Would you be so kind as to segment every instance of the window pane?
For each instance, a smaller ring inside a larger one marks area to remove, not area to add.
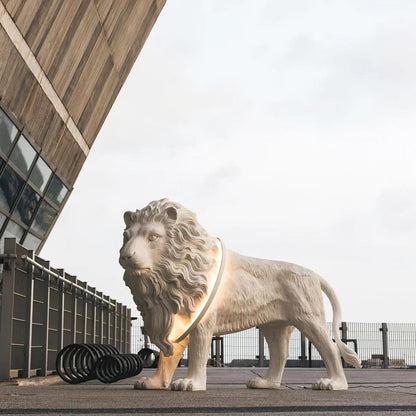
[[[9,152],[14,139],[18,131],[16,127],[0,108],[0,149],[4,154],[8,155]]]
[[[47,192],[46,195],[51,201],[58,205],[60,205],[63,201],[68,191],[68,190],[65,186],[60,180],[57,176],[54,176],[51,182]]]
[[[0,248],[1,252],[4,252],[4,239],[7,238],[16,238],[17,242],[19,243],[23,235],[24,231],[24,229],[17,224],[10,220],[7,226],[5,231],[1,237],[0,240]]]
[[[36,251],[38,248],[41,242],[41,240],[33,235],[29,233],[26,236],[23,244],[25,248]]]
[[[24,229],[16,223],[11,220],[10,220],[2,237],[5,238],[11,237],[15,237],[17,240],[17,242],[19,242],[23,235],[24,231]]]
[[[44,161],[42,158],[39,158],[36,163],[35,167],[34,167],[30,176],[30,179],[33,184],[39,188],[42,192],[44,191],[49,179],[52,172],[52,171]]]
[[[35,192],[31,187],[27,185],[22,194],[19,201],[16,209],[13,215],[27,225],[28,225],[36,209],[40,199],[40,195]]]
[[[41,204],[39,209],[35,217],[34,221],[32,225],[32,229],[39,234],[43,236],[46,234],[55,218],[58,213],[49,205],[44,200]]]
[[[19,193],[23,186],[24,182],[13,170],[10,166],[6,166],[0,179],[0,206],[4,209],[10,212],[11,209]]]
[[[19,169],[22,173],[26,175],[29,171],[36,154],[36,152],[26,139],[22,135],[18,141],[10,157],[10,159]]]

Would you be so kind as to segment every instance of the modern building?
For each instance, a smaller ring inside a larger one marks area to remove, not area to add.
[[[145,42],[166,0],[56,0],[38,1],[16,0],[0,0],[0,253],[5,237],[14,237],[27,248],[39,252],[52,229],[72,190],[75,182],[103,123]]]

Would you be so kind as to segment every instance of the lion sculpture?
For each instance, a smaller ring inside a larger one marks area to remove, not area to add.
[[[270,365],[266,376],[253,378],[246,383],[248,388],[279,388],[288,354],[289,338],[295,326],[316,346],[327,368],[328,378],[320,378],[312,385],[312,389],[329,390],[346,390],[348,386],[340,357],[355,367],[360,367],[361,363],[356,353],[341,341],[338,330],[341,318],[340,306],[334,291],[325,280],[312,271],[291,263],[250,258],[225,249],[222,255],[224,259],[222,278],[208,310],[196,325],[191,324],[208,294],[208,289],[218,274],[220,266],[218,238],[210,237],[197,221],[196,215],[179,204],[166,199],[152,202],[143,209],[123,214],[126,226],[119,262],[125,270],[124,279],[144,320],[144,326],[152,342],[161,349],[157,372],[151,377],[143,377],[136,382],[135,389],[165,389],[171,386],[172,390],[206,390],[206,367],[212,336],[235,332],[258,326],[266,338],[270,354]],[[171,382],[174,372],[187,345],[189,345],[188,360],[189,365],[186,378]],[[329,299],[333,309],[333,341],[327,331],[323,304],[322,291]]]

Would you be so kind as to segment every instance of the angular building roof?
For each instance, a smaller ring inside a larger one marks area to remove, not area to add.
[[[30,241],[37,241],[31,246],[39,251],[64,204],[104,121],[135,61],[166,0],[50,0],[46,1],[0,0],[0,228],[1,237],[15,234],[20,242],[30,246]]]

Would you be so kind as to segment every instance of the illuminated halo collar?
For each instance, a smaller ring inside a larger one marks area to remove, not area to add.
[[[214,299],[220,285],[225,265],[226,253],[224,245],[218,237],[217,239],[219,243],[221,261],[220,265],[214,285],[211,291],[208,295],[208,297],[204,305],[197,316],[188,327],[181,336],[173,341],[177,343],[181,341],[186,338],[189,334],[199,323],[205,315],[213,300]]]

